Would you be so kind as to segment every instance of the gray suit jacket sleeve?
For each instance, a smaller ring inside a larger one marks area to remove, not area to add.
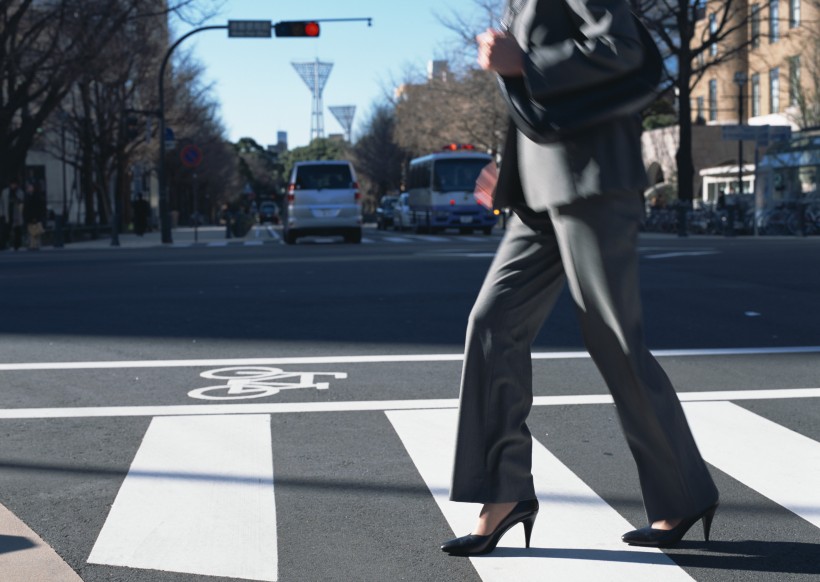
[[[530,94],[536,101],[587,89],[625,75],[641,67],[643,56],[640,39],[627,3],[623,0],[536,0],[534,10],[525,10],[530,20],[514,28],[514,34],[526,54],[524,64],[524,82]],[[520,38],[522,31],[527,38]]]

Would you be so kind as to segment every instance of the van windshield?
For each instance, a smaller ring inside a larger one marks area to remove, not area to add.
[[[475,183],[483,167],[488,163],[489,159],[475,158],[470,159],[456,159],[436,160],[433,175],[433,189],[440,192],[457,191],[473,191],[475,187]]]
[[[344,189],[352,187],[352,180],[349,166],[345,164],[323,164],[319,165],[309,165],[299,167],[297,171],[296,186],[301,189],[309,189],[313,190],[326,189]]]

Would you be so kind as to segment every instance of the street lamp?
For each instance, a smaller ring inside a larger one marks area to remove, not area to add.
[[[739,127],[743,125],[744,97],[744,89],[749,77],[745,71],[740,71],[735,73],[734,77],[734,81],[738,86],[738,115],[739,113],[738,124]],[[738,143],[738,194],[743,194],[743,140],[739,138]]]

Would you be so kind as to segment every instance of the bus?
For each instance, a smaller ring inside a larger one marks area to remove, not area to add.
[[[455,228],[462,233],[471,233],[476,229],[490,235],[498,217],[491,211],[478,204],[473,194],[476,181],[482,168],[494,159],[490,154],[477,152],[472,146],[451,144],[441,151],[410,160],[406,185],[410,224],[400,224],[399,228],[412,227],[418,232],[433,233]]]

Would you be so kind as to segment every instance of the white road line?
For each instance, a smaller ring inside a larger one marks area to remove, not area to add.
[[[384,237],[383,240],[393,243],[408,243],[412,242],[412,240],[404,237],[390,236],[392,237]]]
[[[248,240],[244,241],[243,246],[262,246],[265,244],[264,241],[260,240]]]
[[[437,236],[425,235],[416,235],[415,239],[427,242],[451,242],[454,240],[449,238]]]
[[[209,247],[227,247],[230,243],[227,241],[214,241],[212,242],[207,243],[208,248]]]
[[[368,238],[364,237],[366,238],[362,238],[361,243],[366,244],[374,244],[376,240]]]
[[[304,413],[376,411],[403,410],[456,409],[458,405],[458,399],[347,401],[240,404],[174,405],[43,408],[14,408],[0,409],[0,420],[17,419],[73,418],[131,417],[226,415]],[[677,394],[682,402],[732,401],[774,399],[820,398],[820,388],[789,389],[701,392],[686,392]],[[533,406],[551,406],[612,404],[612,397],[607,394],[588,395],[561,395],[535,397]]]
[[[307,357],[253,358],[219,359],[172,360],[138,360],[114,361],[10,363],[0,364],[0,371],[96,369],[188,367],[260,365],[346,364],[367,363],[440,362],[462,361],[463,354],[420,354],[402,355],[323,356]],[[656,357],[690,357],[799,354],[820,353],[820,346],[796,346],[790,347],[734,348],[662,350],[651,350]],[[591,356],[585,351],[561,351],[557,352],[536,352],[532,354],[532,360],[544,360],[587,359]]]
[[[186,417],[157,418],[152,421],[89,557],[89,563],[266,581],[277,581],[278,558],[270,424],[270,416],[258,415],[250,417],[220,416],[208,418]]]
[[[816,527],[820,527],[820,443],[729,402],[704,403],[684,403],[685,412],[700,450],[706,461],[801,517]]]
[[[659,550],[626,546],[620,540],[621,534],[634,528],[540,443],[535,441],[533,445],[533,472],[540,509],[532,536],[530,550],[524,550],[523,526],[517,526],[502,539],[497,550],[492,555],[470,559],[483,582],[542,581],[547,578],[564,582],[599,580],[631,582],[642,581],[692,581],[690,576]],[[386,413],[442,512],[456,535],[464,535],[473,528],[479,505],[450,502],[448,496],[454,446],[456,411],[394,411]]]
[[[649,259],[656,259],[673,258],[684,257],[699,256],[719,254],[718,251],[686,251],[684,252],[674,252],[664,253],[653,255],[644,255],[644,258]]]

